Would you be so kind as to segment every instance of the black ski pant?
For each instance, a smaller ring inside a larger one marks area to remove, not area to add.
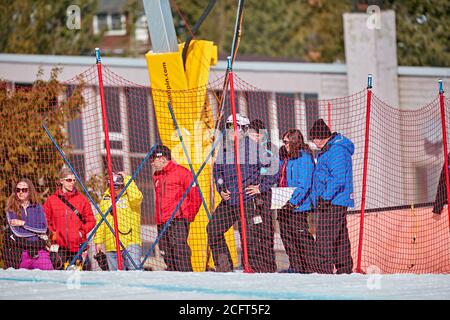
[[[274,246],[274,237],[275,233],[274,224],[273,211],[270,209],[271,193],[266,193],[258,196],[250,202],[250,206],[254,206],[253,210],[248,211],[252,214],[246,214],[247,237],[249,264],[252,271],[258,273],[272,273],[277,271],[276,258]],[[242,232],[242,226],[239,219],[239,231]]]
[[[249,266],[252,272],[275,272],[276,268],[274,246],[274,231],[273,226],[272,213],[266,203],[252,199],[244,204],[244,208],[246,220],[246,233],[248,260]],[[216,267],[216,271],[221,272],[228,272],[233,271],[233,265],[230,253],[224,235],[232,226],[236,222],[238,222],[238,227],[241,237],[241,245],[243,246],[242,230],[240,206],[229,205],[226,201],[222,201],[218,206],[207,226],[208,241]]]
[[[160,249],[167,267],[166,271],[182,271],[187,272],[192,271],[191,254],[191,250],[187,242],[189,231],[189,220],[182,218],[172,220],[172,221],[164,234],[159,241]],[[158,226],[158,234],[161,234],[162,229],[164,228],[164,224]]]
[[[329,204],[316,210],[317,217],[316,218],[317,227],[316,232],[316,262],[314,267],[314,271],[319,273],[332,274],[335,266],[338,273],[351,273],[353,268],[353,261],[351,255],[351,248],[346,219],[347,207],[333,205]]]
[[[290,267],[294,268],[295,272],[302,273],[312,273],[313,271],[312,267],[313,261],[312,261],[314,253],[314,237],[309,233],[308,216],[309,212],[295,212],[289,209],[278,210],[278,214],[277,218],[279,223],[280,231],[280,236],[283,242],[284,247],[289,259]]]

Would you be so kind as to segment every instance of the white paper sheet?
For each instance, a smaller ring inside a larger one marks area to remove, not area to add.
[[[271,209],[281,209],[287,202],[290,198],[296,188],[294,187],[273,187],[272,190]]]

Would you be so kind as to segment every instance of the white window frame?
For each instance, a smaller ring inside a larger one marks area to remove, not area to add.
[[[121,18],[121,25],[122,29],[118,30],[112,30],[112,16],[111,12],[106,14],[107,22],[107,26],[108,30],[105,33],[106,36],[122,36],[127,34],[126,25],[126,18],[125,14],[120,14]],[[98,14],[105,14],[103,13],[97,13],[93,18],[93,24],[94,34],[99,34],[100,32],[98,24]]]

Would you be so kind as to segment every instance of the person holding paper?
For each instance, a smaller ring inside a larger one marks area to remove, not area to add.
[[[318,119],[310,130],[310,136],[314,143],[320,150],[317,156],[317,161],[312,192],[312,198],[317,217],[316,244],[316,253],[319,273],[332,274],[335,267],[338,274],[351,273],[353,268],[353,262],[351,254],[351,248],[346,219],[347,209],[354,206],[352,166],[352,156],[354,152],[354,145],[351,140],[336,132],[332,133],[323,119]]]
[[[283,134],[283,151],[285,156],[281,165],[279,181],[279,187],[296,187],[290,198],[278,213],[278,220],[280,228],[280,235],[287,254],[289,258],[290,266],[287,272],[302,273],[312,273],[312,256],[314,244],[314,237],[309,233],[308,220],[308,214],[311,213],[311,200],[310,198],[314,168],[314,162],[311,150],[305,142],[301,131],[296,129],[292,129]]]
[[[256,191],[256,199],[255,197],[256,208],[261,218],[261,223],[254,224],[255,235],[258,239],[250,249],[254,252],[254,255],[260,257],[253,266],[255,272],[277,272],[276,257],[274,246],[275,235],[274,222],[274,210],[270,210],[271,204],[272,190],[270,189],[266,192],[260,193],[258,185],[251,185],[246,188],[246,193]],[[256,142],[262,153],[266,152],[268,156],[273,156],[275,147],[271,144],[269,134],[263,121],[259,119],[255,119],[250,122],[247,134],[249,138]],[[260,171],[261,175],[261,179],[269,179],[269,182],[276,186],[278,178],[273,179],[273,175],[266,175],[269,172],[267,167],[261,167]]]
[[[242,192],[245,216],[249,267],[254,272],[267,272],[260,268],[261,255],[254,251],[259,242],[258,234],[259,226],[263,221],[261,214],[258,209],[258,195],[268,191],[276,180],[276,175],[278,171],[278,159],[263,152],[256,142],[249,138],[247,134],[250,122],[247,117],[236,113],[237,132],[234,131],[233,116],[229,116],[226,122],[227,131],[223,145],[218,148],[218,152],[213,169],[213,174],[216,188],[222,199],[213,214],[207,226],[208,243],[211,250],[217,272],[231,272],[234,268],[224,234],[236,222],[241,223],[240,192]],[[241,176],[238,175],[235,153],[235,133],[239,146],[239,160]],[[267,170],[266,175],[273,178],[262,178],[261,170],[264,166]],[[239,178],[242,182],[242,190],[239,189]]]

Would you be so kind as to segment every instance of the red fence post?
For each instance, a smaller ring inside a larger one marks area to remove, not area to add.
[[[100,50],[96,48],[97,69],[98,73],[100,95],[102,112],[103,128],[104,130],[105,144],[107,156],[107,166],[109,178],[109,187],[111,195],[112,211],[114,221],[114,225],[116,248],[117,257],[118,265],[118,271],[123,269],[122,263],[122,259],[120,247],[119,232],[116,210],[115,192],[114,187],[113,181],[112,164],[110,146],[108,125],[107,118],[106,107],[104,95],[104,89],[102,75],[102,67],[100,55]]]
[[[228,57],[229,79],[230,91],[230,95],[232,111],[233,120],[234,136],[234,155],[237,171],[239,198],[241,220],[242,230],[242,243],[244,272],[249,273],[251,272],[248,261],[247,239],[246,230],[246,220],[245,215],[243,193],[242,178],[240,164],[239,144],[237,131],[236,107],[235,103],[234,84],[234,76],[231,65],[231,57]]]
[[[447,137],[446,128],[445,105],[444,93],[442,80],[439,80],[439,97],[441,116],[442,133],[443,139],[444,159],[444,163],[446,183],[447,198],[448,210],[450,210],[450,187],[449,189],[450,182],[449,175],[449,171],[448,164],[449,166],[448,152]],[[450,226],[450,214],[448,214],[449,218],[449,228]]]
[[[331,131],[333,131],[332,126],[332,111],[331,104],[332,103],[328,102],[328,123],[327,121],[328,127],[329,127]]]
[[[367,178],[368,156],[369,140],[370,118],[371,103],[372,91],[372,76],[373,75],[369,74],[368,79],[367,93],[366,116],[365,138],[364,155],[363,175],[362,186],[361,208],[360,213],[360,227],[359,240],[358,251],[356,272],[361,274],[361,265],[362,247],[363,239],[364,219],[364,215],[366,199],[366,188]]]

